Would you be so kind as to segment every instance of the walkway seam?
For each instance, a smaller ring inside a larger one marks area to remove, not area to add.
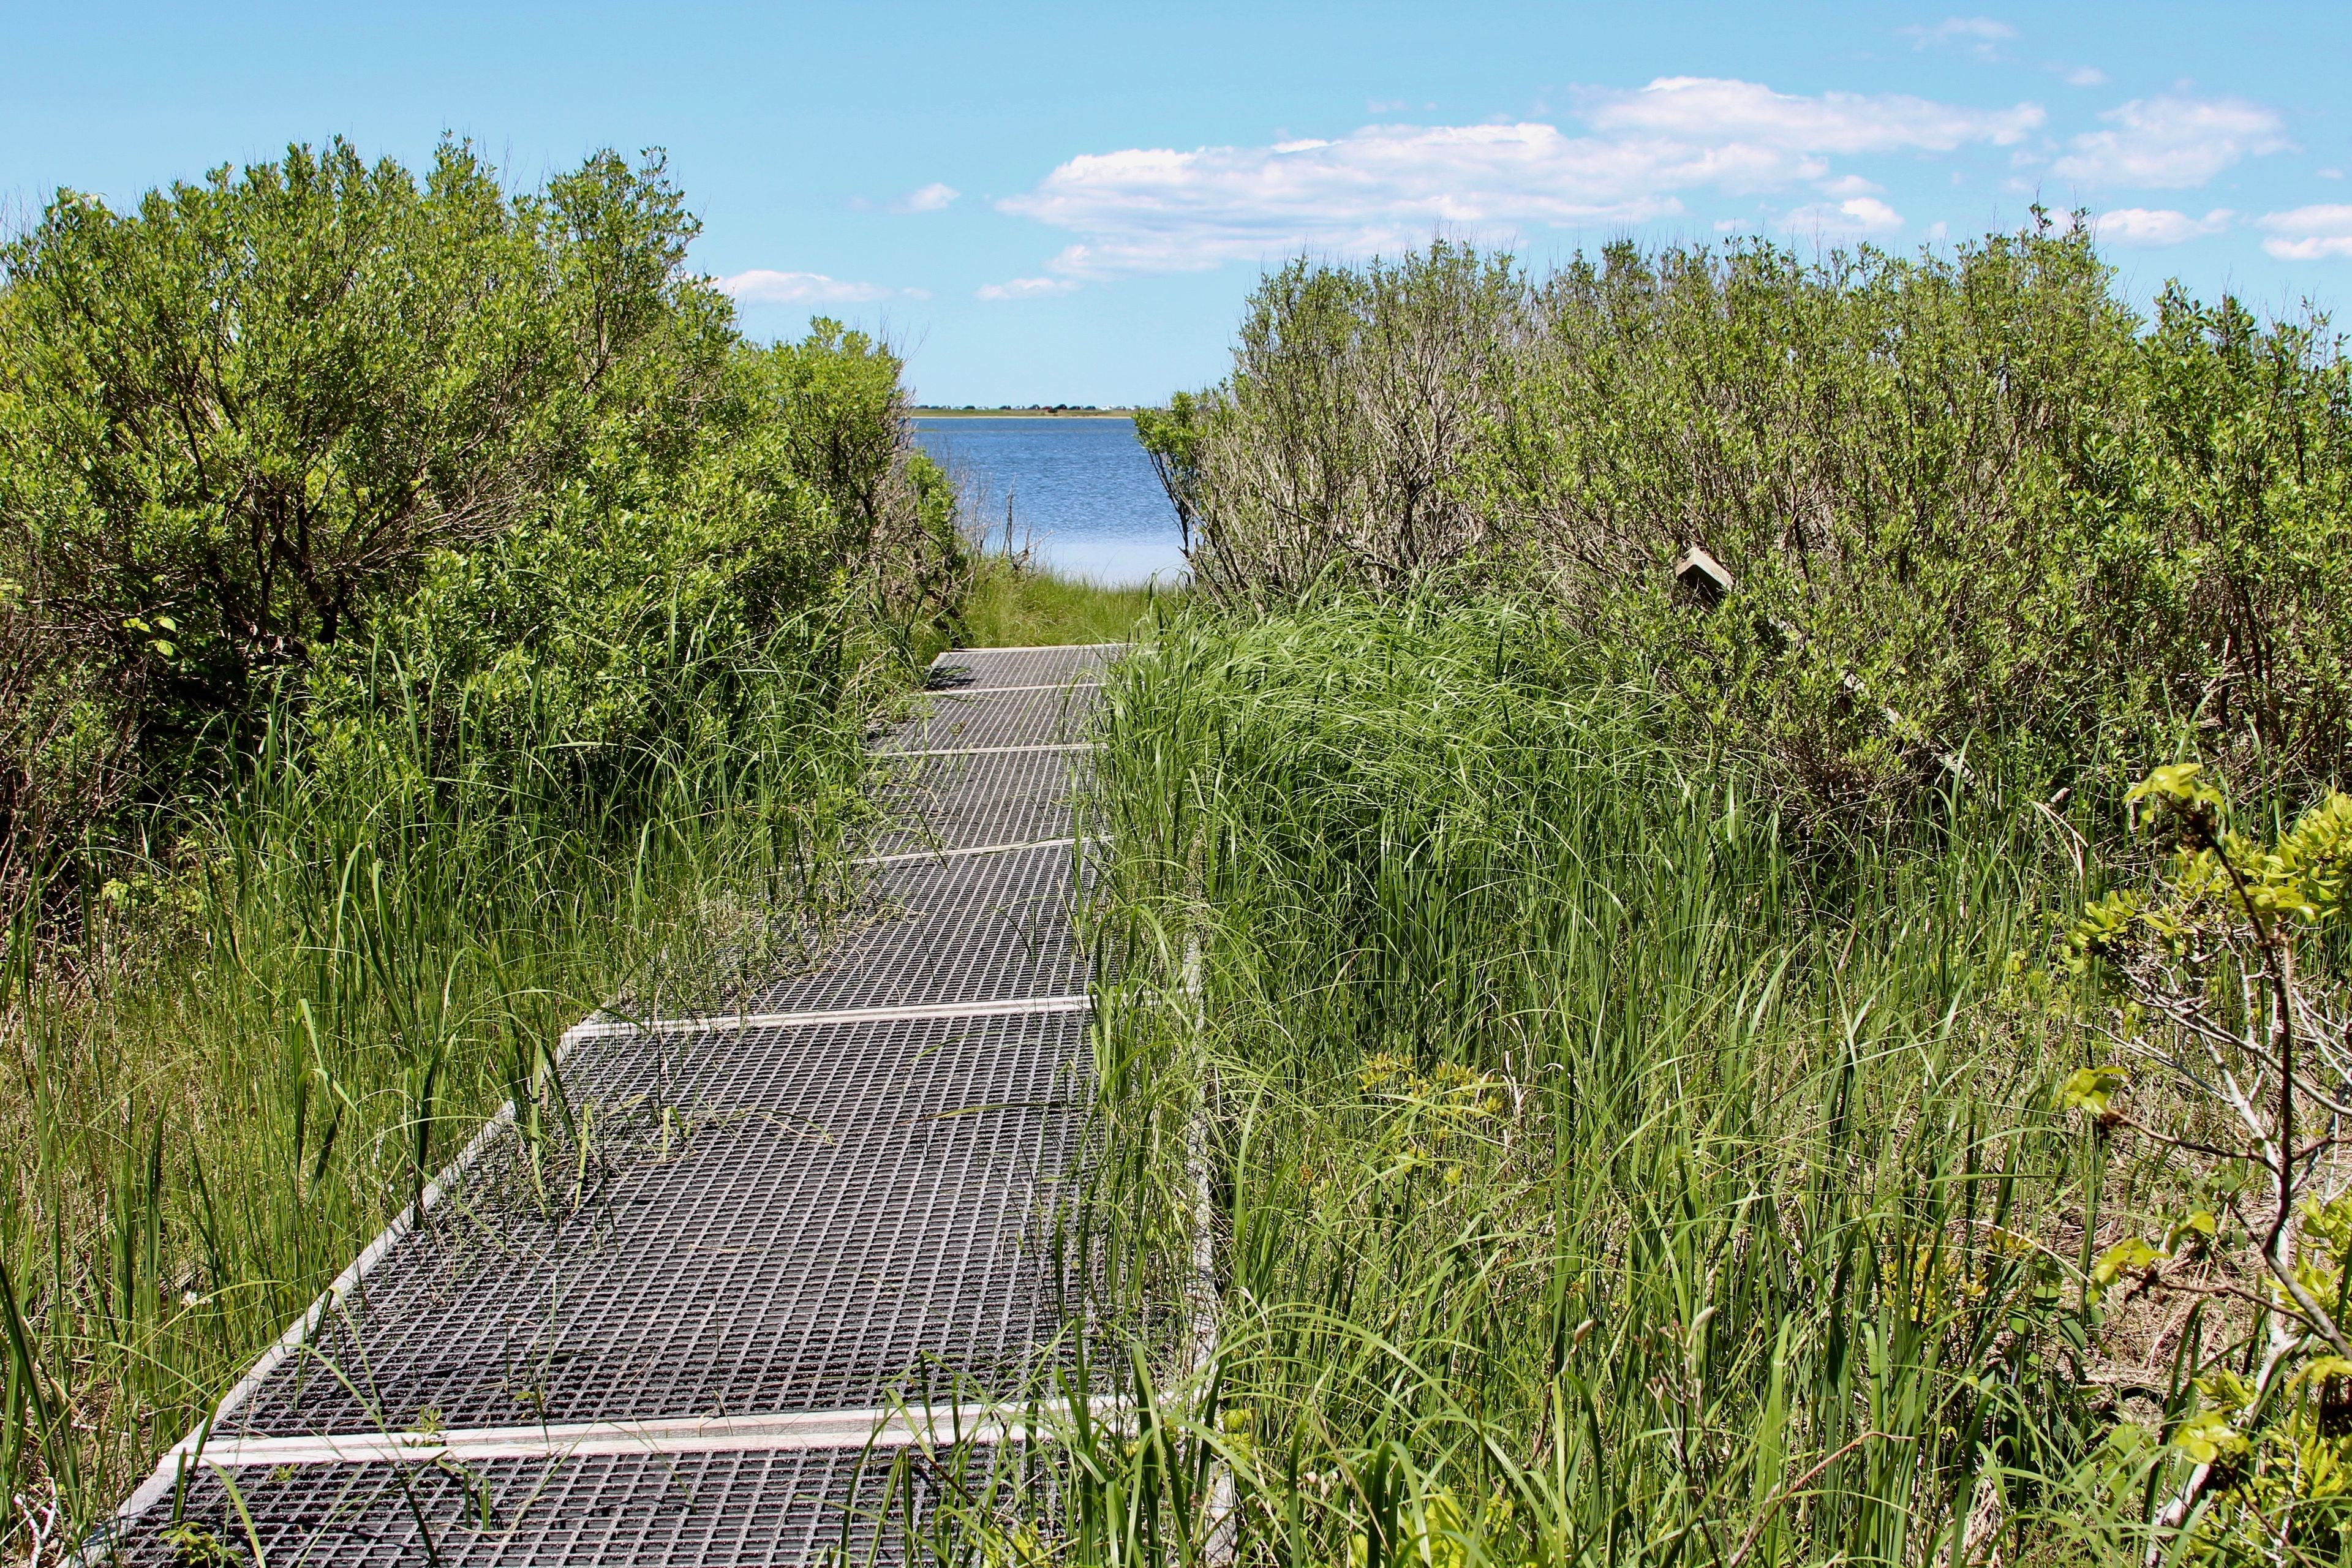
[[[393,1431],[288,1437],[233,1438],[217,1441],[203,1450],[203,1461],[226,1468],[273,1467],[283,1464],[408,1462],[553,1458],[578,1455],[904,1447],[961,1440],[982,1436],[1022,1441],[1028,1424],[1008,1418],[1005,1405],[950,1404],[925,1407],[835,1409],[753,1415],[631,1419],[488,1428]],[[1127,1395],[1097,1395],[1088,1402],[1097,1414],[1115,1414],[1128,1404]]]
[[[1090,644],[1029,645],[993,645],[985,647],[948,649],[935,657],[932,668],[938,668],[941,661],[951,659],[959,655],[991,654],[1019,652],[1055,652],[1083,649],[1122,648],[1131,646],[1125,642],[1101,642]]]
[[[1082,842],[1091,845],[1104,840],[1093,837],[1065,837],[1047,839],[1012,842],[950,849],[915,851],[859,858],[849,860],[847,865],[859,867],[882,866],[976,857],[1055,847],[1075,847]]]
[[[1098,742],[1085,742],[988,747],[946,748],[877,752],[871,754],[879,759],[1053,752],[1098,750]]]
[[[1088,1009],[1092,1000],[1085,994],[1058,994],[1041,996],[955,1003],[910,1005],[828,1011],[740,1015],[735,1014],[656,1020],[642,1024],[616,1021],[575,1025],[564,1037],[566,1043],[578,1039],[643,1036],[665,1036],[847,1024],[1064,1013]]]

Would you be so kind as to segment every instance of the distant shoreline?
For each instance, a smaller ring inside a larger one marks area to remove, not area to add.
[[[1000,407],[994,408],[917,406],[910,411],[913,416],[922,418],[1005,418],[1132,419],[1135,411],[1131,408],[1058,407]]]

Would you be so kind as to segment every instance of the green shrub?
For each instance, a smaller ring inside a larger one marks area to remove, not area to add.
[[[966,577],[947,479],[911,447],[898,360],[883,344],[824,321],[796,345],[744,343],[723,298],[682,266],[692,224],[659,170],[601,156],[538,194],[508,197],[466,150],[447,147],[422,183],[339,145],[152,196],[128,217],[68,195],[7,251],[0,302],[0,1035],[20,1063],[0,1123],[0,1312],[18,1323],[0,1417],[0,1540],[41,1551],[93,1525],[506,1099],[545,1203],[584,1204],[592,1139],[570,1110],[556,1054],[562,1028],[594,1009],[719,1010],[803,961],[841,912],[846,842],[865,826],[863,736],[876,702],[951,614]]]
[[[467,147],[446,143],[423,178],[336,143],[150,195],[130,214],[67,192],[0,258],[0,644],[24,654],[0,671],[0,843],[20,887],[31,860],[123,827],[119,811],[217,784],[273,700],[315,698],[314,721],[337,747],[378,747],[394,689],[476,707],[465,731],[520,758],[525,733],[571,749],[575,771],[610,764],[691,710],[711,721],[782,660],[817,700],[948,609],[958,574],[949,487],[910,447],[896,356],[829,323],[795,348],[753,349],[737,336],[729,301],[684,266],[696,225],[656,156],[637,167],[603,153],[537,192],[509,195]],[[432,773],[456,724],[446,709],[424,716],[414,762]]]
[[[1867,249],[1809,263],[1767,245],[1643,254],[1623,243],[1538,281],[1457,246],[1356,271],[1294,263],[1253,297],[1228,381],[1139,425],[1195,531],[1198,579],[1225,602],[1284,603],[1331,580],[1392,593],[1435,582],[1502,587],[1555,605],[1577,628],[1670,689],[1686,722],[1764,750],[1778,784],[1811,813],[1883,817],[1904,794],[2005,749],[2027,756],[2045,786],[2087,763],[2160,761],[2187,738],[2235,772],[2325,777],[2343,765],[2349,739],[2339,668],[2351,622],[2341,590],[2352,543],[2345,364],[2320,321],[2261,327],[2233,300],[2209,309],[2169,292],[2147,331],[2118,302],[2084,233],[2042,221],[2032,230],[1910,260]],[[1717,557],[1737,583],[1725,606],[1706,615],[1675,586],[1672,564],[1692,544]]]
[[[588,472],[549,493],[517,525],[469,550],[436,550],[421,562],[417,587],[381,611],[373,637],[347,639],[317,656],[307,717],[329,760],[401,756],[425,776],[503,789],[549,788],[594,798],[649,755],[753,742],[786,688],[816,717],[873,700],[873,675],[896,669],[898,651],[949,604],[960,563],[949,489],[936,468],[907,449],[897,360],[863,336],[825,322],[803,344],[736,350],[723,378],[725,407],[709,413],[685,460],[663,464],[620,437],[593,452]],[[427,711],[407,711],[420,691]]]

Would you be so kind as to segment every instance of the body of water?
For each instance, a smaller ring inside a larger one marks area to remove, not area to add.
[[[963,493],[966,519],[987,526],[989,546],[1002,548],[1010,500],[1013,543],[1029,545],[1037,559],[1061,572],[1114,586],[1180,581],[1185,571],[1178,520],[1128,418],[1004,417],[917,418],[916,436],[926,451],[955,478]]]

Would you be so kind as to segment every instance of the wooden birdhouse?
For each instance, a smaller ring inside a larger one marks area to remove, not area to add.
[[[1727,570],[1700,545],[1693,543],[1673,563],[1672,573],[1680,589],[1704,608],[1712,608],[1722,601],[1734,587],[1734,579]]]

